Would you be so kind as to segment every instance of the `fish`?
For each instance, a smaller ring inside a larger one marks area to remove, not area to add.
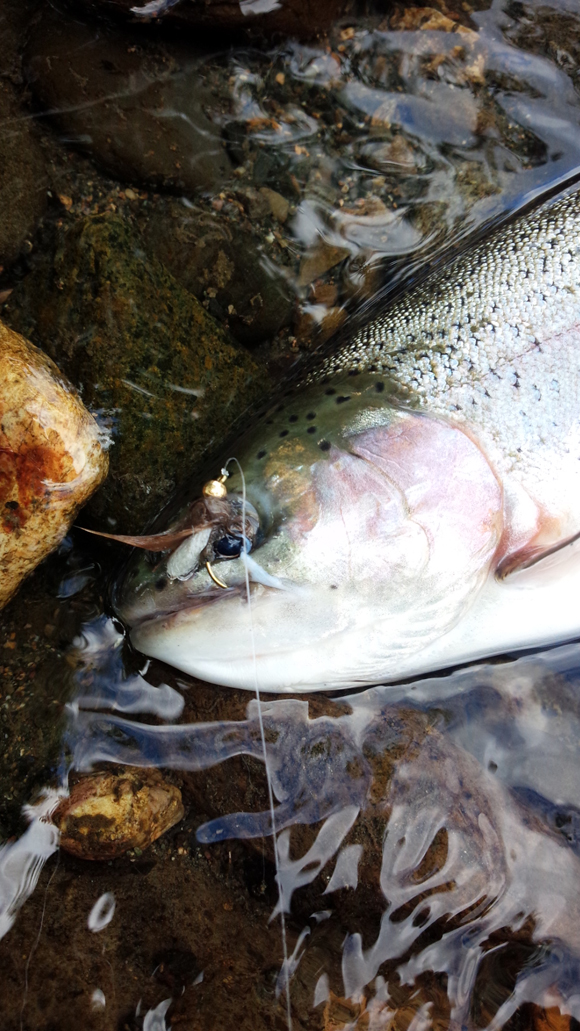
[[[482,659],[573,639],[580,629],[580,191],[569,188],[479,239],[429,274],[315,366],[237,442],[234,457],[204,491],[202,479],[192,482],[192,497],[154,546],[165,550],[136,554],[114,592],[114,604],[136,650],[213,684],[264,692],[338,691],[404,679]]]

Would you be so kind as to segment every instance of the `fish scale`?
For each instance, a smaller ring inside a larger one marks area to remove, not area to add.
[[[572,482],[580,489],[580,434],[579,430],[580,356],[580,194],[576,191],[542,208],[523,221],[515,221],[466,252],[360,331],[346,346],[326,360],[311,378],[317,380],[337,373],[374,368],[389,376],[410,404],[473,428],[499,474],[511,476],[547,507],[569,508]],[[569,469],[565,484],[553,475],[555,452]],[[576,526],[577,515],[569,512],[570,525]]]

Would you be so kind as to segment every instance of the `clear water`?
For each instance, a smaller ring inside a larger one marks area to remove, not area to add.
[[[74,531],[2,614],[0,729],[5,749],[0,769],[0,894],[2,1029],[260,1029],[286,1026],[279,909],[287,915],[292,1026],[313,1029],[569,1029],[580,1021],[580,651],[576,644],[394,688],[378,687],[355,696],[264,702],[263,713],[276,805],[280,875],[276,881],[256,703],[248,696],[198,683],[131,652],[107,602],[119,555]],[[466,5],[440,10],[431,30],[418,15],[375,12],[341,21],[322,43],[222,48],[196,39],[195,61],[184,57],[184,38],[162,37],[175,58],[173,112],[185,119],[192,85],[203,83],[206,117],[229,148],[231,172],[200,194],[184,193],[183,209],[231,228],[253,191],[266,186],[288,203],[287,219],[264,231],[261,254],[272,273],[282,274],[299,310],[275,341],[260,344],[262,358],[283,368],[319,343],[329,311],[344,324],[470,235],[570,176],[578,168],[580,16],[572,0]],[[160,768],[182,790],[186,816],[154,844],[110,862],[85,862],[58,851],[57,835],[44,817],[65,778],[105,765]],[[140,218],[146,232],[162,210],[163,192],[136,186],[94,166],[80,127],[47,117],[40,98],[21,94],[21,119],[34,117],[67,213],[72,220],[114,204],[123,218]],[[21,260],[2,272],[1,290],[17,289],[29,272]],[[144,46],[151,37],[127,27],[127,44]],[[9,30],[16,20],[9,4],[0,15]],[[14,116],[0,124],[5,141],[14,128]],[[104,22],[99,38],[119,30]],[[8,297],[3,317],[15,315]]]

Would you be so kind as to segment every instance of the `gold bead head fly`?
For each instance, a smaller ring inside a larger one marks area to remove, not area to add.
[[[227,489],[225,485],[227,474],[223,474],[216,479],[209,480],[203,487],[202,492],[205,497],[224,498],[227,494]]]

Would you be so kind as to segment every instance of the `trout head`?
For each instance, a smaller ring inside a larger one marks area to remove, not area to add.
[[[171,551],[133,560],[116,595],[117,611],[131,628],[131,640],[138,650],[207,681],[226,686],[277,692],[345,688],[395,678],[413,655],[457,624],[488,576],[502,533],[502,488],[480,447],[458,426],[385,401],[378,377],[364,376],[331,386],[317,386],[268,416],[236,456],[245,476],[231,463],[225,499],[197,498],[181,518],[180,527],[189,520],[193,533]]]

